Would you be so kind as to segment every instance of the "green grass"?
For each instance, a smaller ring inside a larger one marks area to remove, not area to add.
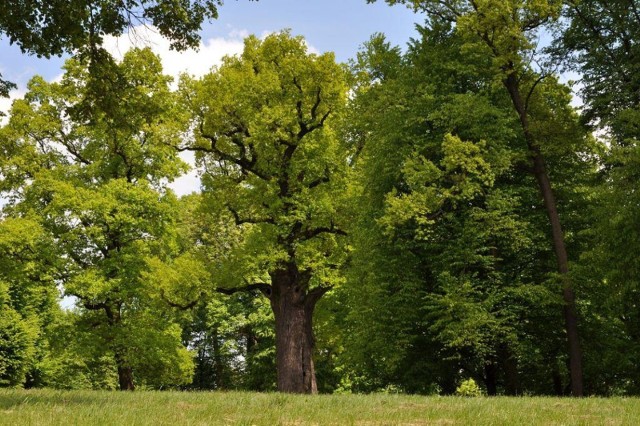
[[[377,394],[373,395],[333,395],[307,396],[230,392],[137,392],[131,393],[86,391],[18,390],[0,390],[0,425],[231,425],[518,425],[640,425],[640,399],[610,398],[559,399],[555,398],[475,398],[410,396]]]

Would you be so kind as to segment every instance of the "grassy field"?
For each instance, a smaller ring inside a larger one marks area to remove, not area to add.
[[[17,390],[0,390],[0,425],[260,425],[518,425],[640,425],[640,399],[605,398],[568,399],[546,398],[485,398],[429,397],[375,394],[371,395],[346,395],[296,396],[277,394],[202,392],[136,392],[132,393],[85,391]]]

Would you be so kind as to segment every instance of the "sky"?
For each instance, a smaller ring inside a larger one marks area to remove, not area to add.
[[[311,52],[334,52],[338,62],[345,62],[355,57],[361,45],[375,33],[384,33],[391,43],[404,48],[412,37],[418,36],[414,25],[422,22],[421,17],[402,5],[388,6],[383,0],[369,5],[365,0],[228,0],[218,9],[219,19],[204,24],[201,34],[202,39],[199,49],[179,53],[169,49],[169,43],[155,32],[141,29],[118,38],[108,37],[105,41],[105,47],[118,58],[133,46],[139,47],[150,46],[161,57],[165,73],[176,76],[183,72],[201,76],[220,63],[223,56],[242,53],[243,38],[251,34],[259,36],[286,29],[305,38]],[[10,99],[0,98],[0,111],[7,112],[13,99],[22,97],[25,93],[27,82],[35,75],[40,75],[51,82],[62,77],[62,67],[65,58],[44,59],[22,53],[17,46],[9,44],[3,36],[0,40],[0,72],[4,78],[17,84],[19,89],[12,91]],[[199,190],[199,181],[195,169],[171,185],[179,196]],[[192,164],[192,157],[185,153],[184,159]]]
[[[126,35],[117,40],[107,40],[108,45],[124,52],[133,39],[137,39],[137,46],[144,45],[145,39],[165,60],[165,71],[172,73],[186,71],[197,75],[205,72],[225,54],[235,54],[241,51],[243,38],[250,34],[261,35],[289,28],[294,35],[303,35],[312,49],[319,52],[334,51],[338,61],[343,62],[354,57],[362,43],[368,40],[371,35],[377,32],[384,33],[393,44],[404,47],[411,37],[416,35],[415,24],[421,17],[402,5],[388,6],[383,0],[369,5],[365,0],[227,0],[219,9],[219,19],[205,24],[201,34],[203,39],[198,53],[193,51],[179,55],[174,52],[169,53],[168,44],[156,34],[132,37]],[[11,46],[3,36],[0,40],[0,72],[4,78],[17,83],[19,87],[11,96],[23,96],[28,79],[37,74],[48,80],[59,78],[64,58],[40,59],[31,55],[22,54],[17,46]],[[9,101],[0,101],[0,110],[7,111]]]

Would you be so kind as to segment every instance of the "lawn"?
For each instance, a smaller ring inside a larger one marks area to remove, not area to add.
[[[131,393],[92,391],[12,390],[0,390],[0,425],[218,425],[459,425],[640,425],[640,399],[604,398],[563,399],[555,398],[477,398],[412,396],[377,394],[369,395],[332,395],[308,396],[231,392],[149,392],[143,391]]]

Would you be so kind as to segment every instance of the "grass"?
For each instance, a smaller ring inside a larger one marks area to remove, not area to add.
[[[91,391],[14,390],[0,390],[0,425],[274,425],[529,425],[634,425],[640,423],[640,399],[606,398],[561,399],[557,398],[476,398],[411,396],[378,394],[368,395],[336,395],[302,396],[232,392],[136,392],[132,393]]]

